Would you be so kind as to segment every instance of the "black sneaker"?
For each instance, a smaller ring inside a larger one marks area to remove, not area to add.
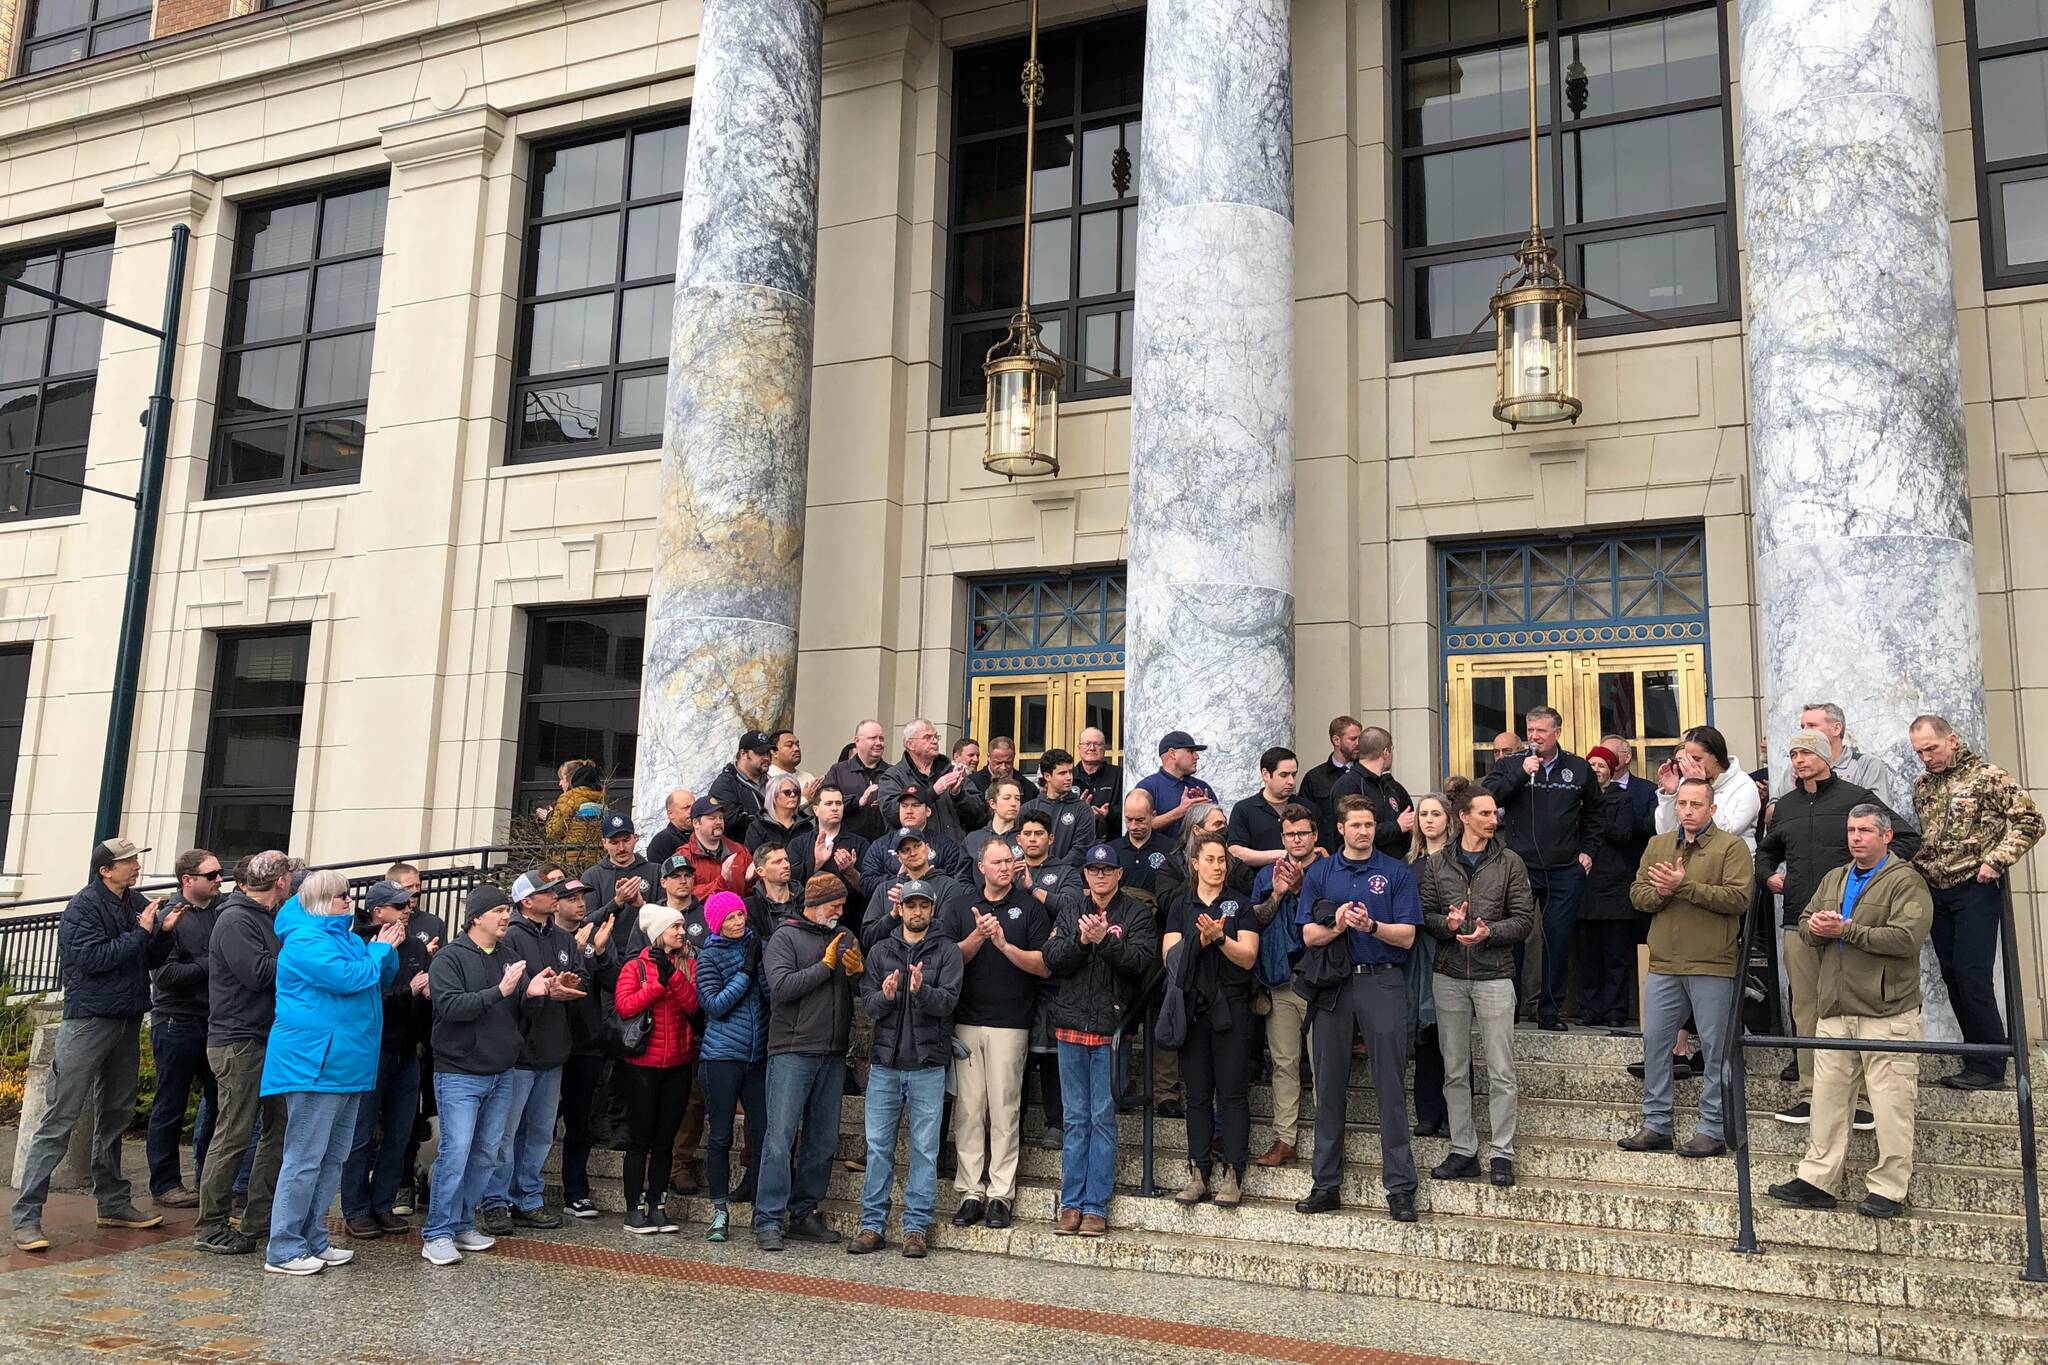
[[[587,1197],[564,1202],[564,1211],[575,1218],[582,1219],[596,1219],[599,1215],[599,1210]]]
[[[1568,1031],[1568,1025],[1561,1019],[1550,1019],[1546,1020],[1539,1020],[1538,1027],[1541,1031],[1562,1033]]]
[[[1855,1131],[1875,1131],[1877,1125],[1874,1115],[1868,1110],[1857,1108],[1853,1112],[1852,1126]]]
[[[1622,1150],[1636,1152],[1671,1151],[1674,1146],[1672,1135],[1661,1133],[1643,1126],[1634,1133],[1617,1141],[1617,1147]]]
[[[256,1239],[231,1227],[224,1227],[194,1238],[194,1246],[201,1251],[218,1255],[245,1255],[253,1252],[257,1245]]]
[[[631,1209],[625,1214],[623,1226],[627,1232],[638,1235],[651,1235],[660,1231],[659,1221],[643,1207]]]
[[[1864,1216],[1880,1219],[1888,1219],[1897,1216],[1903,1209],[1902,1203],[1874,1193],[1868,1193],[1865,1198],[1858,1206],[1858,1212]]]
[[[820,1215],[814,1210],[802,1218],[790,1223],[785,1234],[792,1239],[828,1245],[842,1241],[841,1235],[827,1226]]]
[[[1391,1193],[1387,1196],[1389,1212],[1393,1220],[1409,1223],[1417,1222],[1416,1203],[1414,1193]]]
[[[757,1249],[763,1252],[779,1253],[784,1250],[783,1232],[771,1226],[765,1226],[755,1229]]]
[[[1454,1152],[1429,1172],[1431,1180],[1445,1181],[1477,1178],[1481,1173],[1481,1168],[1476,1154],[1464,1154]]]
[[[1185,1110],[1183,1104],[1177,1099],[1168,1098],[1155,1104],[1155,1117],[1166,1119],[1185,1119]]]
[[[1779,1078],[1781,1082],[1790,1083],[1797,1083],[1799,1079],[1799,1071],[1796,1059],[1790,1062],[1780,1071]]]
[[[1512,1159],[1495,1157],[1490,1160],[1490,1180],[1495,1187],[1512,1188],[1516,1183],[1515,1168]]]
[[[475,1220],[476,1230],[490,1236],[496,1237],[513,1235],[514,1227],[514,1219],[511,1210],[505,1206],[478,1211]]]
[[[1297,1213],[1311,1215],[1333,1212],[1339,1209],[1341,1204],[1339,1192],[1335,1187],[1326,1189],[1312,1189],[1308,1195],[1297,1201],[1294,1207]]]
[[[1948,1088],[1967,1091],[1989,1090],[2002,1088],[2004,1083],[2002,1075],[1996,1076],[1965,1069],[1955,1074],[1941,1077],[1939,1083]]]
[[[1811,1106],[1809,1101],[1801,1100],[1773,1114],[1776,1121],[1789,1125],[1806,1126],[1811,1123]]]
[[[1767,1193],[1773,1198],[1796,1207],[1818,1210],[1834,1210],[1837,1206],[1836,1197],[1796,1176],[1793,1180],[1769,1186]]]
[[[562,1216],[544,1206],[529,1210],[516,1210],[510,1215],[515,1226],[539,1229],[557,1229],[563,1225]]]

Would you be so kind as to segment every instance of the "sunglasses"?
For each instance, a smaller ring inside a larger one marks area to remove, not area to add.
[[[222,879],[224,874],[222,869],[217,868],[209,871],[201,871],[189,874],[198,878],[217,881]]]

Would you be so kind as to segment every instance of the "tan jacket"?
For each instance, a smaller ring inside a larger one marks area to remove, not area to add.
[[[1754,860],[1746,841],[1711,825],[1691,844],[1682,843],[1682,831],[1659,834],[1649,842],[1630,890],[1630,901],[1638,911],[1654,916],[1648,936],[1650,970],[1663,975],[1736,976],[1737,934],[1751,902],[1754,873]],[[1684,867],[1684,880],[1673,896],[1663,896],[1649,880],[1648,870],[1656,864],[1675,860]]]
[[[1893,855],[1874,877],[1855,904],[1840,939],[1819,938],[1810,931],[1810,919],[1817,911],[1841,909],[1849,865],[1829,871],[1800,916],[1802,939],[1821,951],[1817,996],[1819,1017],[1847,1016],[1890,1017],[1918,1009],[1921,1004],[1920,955],[1932,927],[1932,900],[1926,881],[1910,863]]]

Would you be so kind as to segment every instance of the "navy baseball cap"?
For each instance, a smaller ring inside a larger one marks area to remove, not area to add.
[[[1121,863],[1113,847],[1105,843],[1098,843],[1090,848],[1085,856],[1083,863],[1084,868],[1112,868],[1121,869]]]
[[[915,841],[929,846],[929,839],[923,830],[910,827],[901,827],[892,833],[889,839],[889,846],[892,851],[899,849],[906,842]]]
[[[1205,751],[1208,746],[1196,743],[1192,736],[1186,731],[1176,730],[1165,734],[1159,741],[1158,752],[1162,755],[1174,749],[1188,749],[1196,751]]]
[[[705,795],[696,799],[691,808],[690,816],[693,820],[713,814],[723,814],[724,806],[715,796]]]
[[[607,840],[622,835],[632,835],[636,833],[634,824],[630,816],[622,813],[606,813],[601,825],[602,837]]]
[[[369,888],[365,898],[365,908],[370,910],[410,904],[416,894],[392,880],[381,880]]]

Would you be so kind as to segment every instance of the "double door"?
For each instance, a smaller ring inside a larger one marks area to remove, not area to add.
[[[985,756],[989,741],[998,736],[1010,737],[1017,745],[1017,767],[1028,775],[1037,773],[1043,751],[1055,747],[1077,755],[1080,736],[1088,728],[1099,728],[1107,738],[1106,753],[1110,762],[1122,762],[1124,675],[1121,670],[978,678],[972,684],[969,733],[982,742]]]
[[[1608,733],[1624,736],[1633,748],[1632,773],[1649,778],[1675,751],[1684,729],[1706,723],[1706,676],[1702,646],[1550,652],[1534,654],[1454,656],[1447,661],[1448,765],[1452,771],[1475,777],[1491,769],[1494,737],[1505,730],[1521,734],[1525,713],[1536,705],[1549,705],[1565,717],[1562,746],[1582,755]]]

